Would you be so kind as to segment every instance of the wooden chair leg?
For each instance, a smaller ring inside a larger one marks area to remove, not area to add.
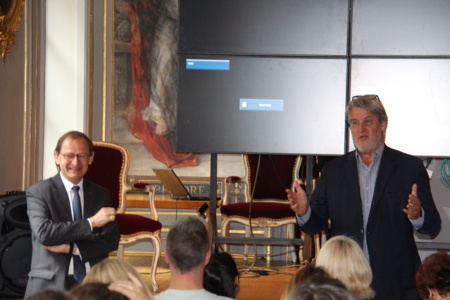
[[[229,237],[230,235],[230,224],[224,220],[222,219],[221,233],[222,237]],[[223,250],[225,252],[229,252],[230,249],[229,244],[222,244]]]
[[[317,234],[315,235],[314,236],[314,257],[311,258],[314,259],[317,257],[317,256],[322,244],[322,234]]]
[[[153,292],[157,292],[159,287],[156,281],[156,274],[158,263],[160,257],[161,251],[161,240],[159,239],[152,239],[154,252],[151,265],[151,275],[150,273],[152,288],[153,288]]]
[[[244,261],[248,261],[249,244],[245,244],[244,249]],[[245,237],[248,238],[251,236],[250,228],[251,227],[247,226],[245,228]]]
[[[288,224],[287,227],[287,237],[293,239],[295,239],[295,225],[293,224]],[[295,262],[297,258],[296,255],[295,250],[295,246],[290,246],[289,249],[292,249],[293,247],[294,251],[292,253],[292,260]]]
[[[124,258],[124,245],[120,245],[120,243],[117,251],[117,256],[118,258],[123,260]]]
[[[303,253],[303,257],[301,258],[304,260],[300,262],[306,261],[309,262],[311,261],[311,235],[307,234],[304,234],[304,238]]]

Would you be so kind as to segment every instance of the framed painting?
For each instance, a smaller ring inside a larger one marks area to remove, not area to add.
[[[209,194],[210,154],[180,153],[176,151],[175,143],[177,88],[178,0],[114,0],[113,5],[113,90],[113,141],[128,148],[131,158],[129,177],[129,183],[146,181],[156,185],[158,193],[167,193],[160,184],[153,172],[152,168],[173,168],[188,188],[192,195]],[[228,155],[218,154],[218,195],[222,195],[222,181],[225,176],[243,176],[244,170],[241,155]]]

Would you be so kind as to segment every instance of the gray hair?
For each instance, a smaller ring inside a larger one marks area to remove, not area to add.
[[[346,109],[346,122],[350,125],[351,113],[352,108],[361,108],[377,116],[380,123],[386,122],[386,128],[382,134],[384,139],[386,135],[387,126],[388,122],[388,117],[384,107],[379,98],[378,95],[358,95],[352,97],[352,101],[349,102]]]
[[[185,273],[203,264],[209,249],[209,237],[204,223],[197,217],[187,217],[176,222],[170,230],[167,237],[166,246],[170,261],[181,273]]]

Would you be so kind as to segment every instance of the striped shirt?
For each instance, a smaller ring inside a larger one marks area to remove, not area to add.
[[[369,257],[367,246],[366,229],[373,197],[377,177],[380,165],[381,159],[384,149],[384,144],[382,144],[375,152],[372,157],[372,162],[370,166],[368,166],[363,162],[361,157],[358,151],[355,151],[356,158],[357,162],[357,166],[359,182],[362,205],[362,211],[364,226],[364,233],[363,250],[367,257]]]

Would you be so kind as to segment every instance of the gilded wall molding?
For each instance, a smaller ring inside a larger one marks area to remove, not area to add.
[[[11,53],[12,47],[15,43],[15,35],[19,28],[20,22],[22,18],[24,4],[26,0],[0,0],[0,51],[2,58],[3,65],[6,60],[7,53]]]

